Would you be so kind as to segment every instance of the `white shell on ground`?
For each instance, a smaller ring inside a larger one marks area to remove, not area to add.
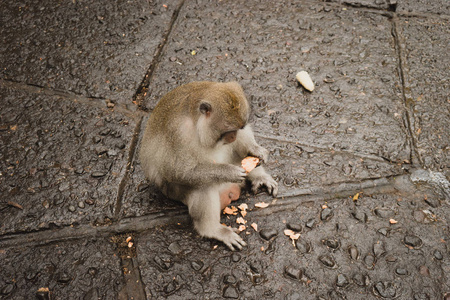
[[[296,74],[296,78],[304,88],[310,91],[313,91],[315,86],[311,78],[307,72],[305,71],[301,71]]]

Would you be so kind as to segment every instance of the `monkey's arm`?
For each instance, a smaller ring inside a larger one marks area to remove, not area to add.
[[[234,182],[239,183],[244,181],[247,175],[244,169],[241,167],[229,164],[223,164],[203,162],[193,167],[178,168],[174,175],[170,180],[172,182],[184,185],[195,186],[200,186],[215,183]]]
[[[249,155],[257,157],[263,160],[263,161],[267,161],[269,153],[270,152],[256,143],[252,129],[250,125],[246,125],[243,129],[239,130],[238,133],[234,148],[235,152],[242,158],[243,158]]]

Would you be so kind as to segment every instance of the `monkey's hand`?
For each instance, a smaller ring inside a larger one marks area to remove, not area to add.
[[[256,194],[260,189],[265,187],[266,188],[268,193],[273,196],[275,197],[277,196],[278,188],[278,183],[268,174],[267,174],[262,166],[259,166],[249,173],[249,180],[251,181],[252,187],[252,191]]]
[[[263,162],[267,162],[269,155],[269,151],[266,149],[258,145],[255,145],[255,147],[251,149],[249,149],[249,155],[252,156],[260,158]]]
[[[221,225],[220,232],[219,236],[215,237],[218,240],[222,241],[230,250],[235,251],[235,247],[241,251],[242,247],[247,245],[243,239],[236,233],[234,229]]]
[[[235,183],[240,183],[246,180],[247,174],[245,170],[242,167],[238,166],[230,165],[231,169],[230,167],[229,180],[227,181]]]

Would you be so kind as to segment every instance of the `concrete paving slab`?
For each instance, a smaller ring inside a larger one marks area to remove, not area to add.
[[[0,6],[2,13],[2,32],[0,46],[0,78],[60,90],[69,91],[89,97],[110,99],[114,101],[131,104],[132,98],[148,69],[159,44],[168,28],[174,11],[177,6],[176,1],[169,4],[163,1],[144,1],[140,0],[111,2],[85,1],[53,2],[29,0],[21,2],[11,1],[1,1]]]
[[[450,15],[450,5],[449,1],[445,0],[397,0],[397,12],[402,13],[410,13],[414,14],[419,13],[430,13],[435,14]]]
[[[350,6],[357,7],[372,8],[386,10],[392,11],[395,10],[397,0],[328,0],[324,2],[334,2],[339,3]]]
[[[237,299],[269,298],[283,299],[441,299],[450,288],[449,271],[448,217],[450,210],[448,203],[439,200],[432,206],[424,200],[424,194],[374,193],[345,198],[326,201],[307,201],[297,205],[296,209],[277,212],[270,207],[262,209],[255,208],[253,203],[248,203],[250,209],[245,217],[247,229],[241,233],[249,246],[240,252],[230,252],[220,243],[200,238],[191,228],[184,225],[158,228],[152,233],[143,234],[137,238],[137,254],[142,278],[148,297],[172,299],[198,298],[210,299],[219,297]],[[237,216],[222,217],[223,223],[236,227]],[[299,235],[297,240],[290,239],[284,231],[288,229]],[[257,223],[257,232],[250,226]]]
[[[118,292],[123,288],[120,260],[115,253],[112,243],[107,240],[99,240],[94,242],[81,241],[69,243],[60,243],[39,247],[17,247],[6,249],[0,249],[0,299],[7,299],[117,299]]]
[[[15,84],[4,84],[0,89],[2,100],[2,108],[0,112],[0,234],[24,231],[31,231],[57,226],[81,223],[104,223],[113,217],[120,183],[125,173],[132,139],[136,125],[133,118],[107,109],[105,104],[101,103],[99,107],[64,97],[47,93],[43,90]]]
[[[406,101],[411,108],[413,119],[412,129],[417,145],[418,152],[424,167],[450,175],[450,98],[449,94],[450,88],[450,57],[447,52],[450,44],[450,24],[447,19],[427,18],[402,18],[397,21],[404,60],[403,68],[406,85]]]
[[[374,155],[395,162],[410,161],[410,146],[406,136],[407,131],[403,123],[404,114],[394,41],[391,31],[392,25],[388,17],[362,10],[350,9],[331,3],[316,3],[308,1],[300,1],[287,5],[281,2],[272,3],[269,14],[267,4],[254,1],[219,2],[205,6],[201,3],[186,2],[175,25],[159,65],[155,72],[146,106],[153,108],[162,95],[180,84],[196,80],[239,81],[254,106],[254,126],[259,135],[270,138],[281,137],[291,142],[328,149]],[[296,81],[295,76],[299,70],[308,70],[317,88],[311,93],[303,89]]]

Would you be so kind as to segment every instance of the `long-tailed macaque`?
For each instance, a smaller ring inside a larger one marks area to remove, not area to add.
[[[193,82],[174,89],[161,99],[150,115],[141,144],[140,158],[143,169],[149,181],[157,185],[167,197],[181,201],[187,206],[195,228],[200,235],[222,241],[232,250],[240,249],[247,244],[233,229],[220,224],[221,209],[239,197],[240,190],[246,179],[251,182],[253,192],[257,192],[259,188],[265,187],[270,195],[277,196],[278,183],[260,165],[247,174],[240,165],[241,160],[248,155],[257,157],[265,161],[268,156],[268,151],[256,143],[251,127],[247,123],[250,112],[249,104],[240,85],[235,82],[224,83],[208,82]]]

